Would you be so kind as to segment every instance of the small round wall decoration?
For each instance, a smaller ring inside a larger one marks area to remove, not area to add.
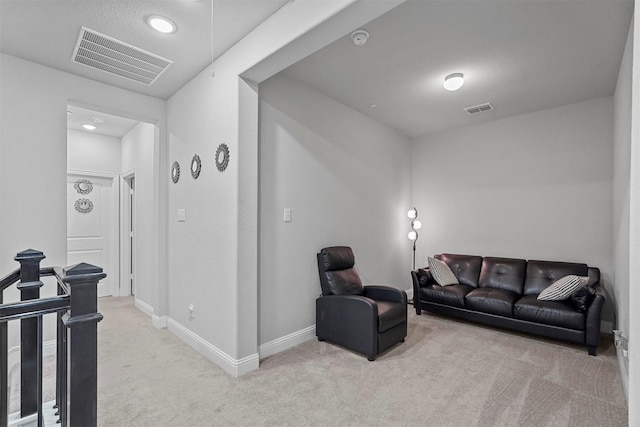
[[[173,183],[177,183],[180,177],[180,167],[178,162],[174,161],[171,168],[171,178],[173,182]]]
[[[83,198],[76,201],[74,206],[77,212],[82,213],[84,214],[89,213],[93,210],[94,206],[91,200],[84,198]]]
[[[201,170],[201,160],[200,158],[197,154],[193,156],[191,163],[191,174],[193,178],[193,179],[197,179],[199,177]]]
[[[228,147],[225,143],[221,143],[218,147],[216,151],[215,158],[216,166],[219,171],[222,172],[227,168],[229,161],[230,156]]]
[[[92,192],[93,188],[93,186],[91,182],[87,179],[80,179],[75,182],[74,187],[79,194],[88,194]]]

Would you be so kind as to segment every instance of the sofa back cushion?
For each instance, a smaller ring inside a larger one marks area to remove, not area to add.
[[[568,275],[585,276],[589,276],[589,269],[586,264],[548,261],[529,260],[527,265],[526,278],[524,289],[524,295],[537,295],[557,280]]]
[[[526,261],[522,259],[503,258],[495,257],[484,257],[480,274],[479,283],[479,288],[495,288],[507,290],[522,295],[525,278],[526,266]]]
[[[458,279],[459,283],[465,285],[477,288],[482,262],[482,257],[468,255],[443,253],[433,257],[447,264]]]

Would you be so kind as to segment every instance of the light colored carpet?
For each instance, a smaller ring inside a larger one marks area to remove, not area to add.
[[[132,298],[109,298],[99,299],[99,309],[105,319],[99,323],[98,422],[100,426],[463,426],[627,426],[627,408],[612,340],[603,336],[598,357],[588,356],[585,347],[510,332],[428,314],[417,317],[410,306],[408,339],[371,363],[365,357],[328,343],[313,340],[262,360],[260,369],[240,378],[232,378],[168,331],[153,328],[148,317],[134,308]]]
[[[364,357],[328,343],[313,340],[263,360],[260,369],[240,378],[232,378],[166,330],[154,330],[148,317],[135,309],[131,298],[106,298],[100,300],[100,310],[106,318],[99,324],[99,363],[98,406],[99,426],[244,426],[251,425],[330,426],[347,425],[360,426],[627,426],[627,408],[612,340],[604,338],[597,357],[589,356],[583,347],[509,332],[427,314],[417,317],[410,306],[408,336],[406,341],[371,363]]]

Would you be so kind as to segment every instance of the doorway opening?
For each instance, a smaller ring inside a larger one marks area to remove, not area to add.
[[[154,164],[141,163],[141,159],[154,158],[148,154],[154,147],[153,133],[154,125],[103,112],[99,109],[69,104],[67,110],[67,266],[84,261],[101,267],[108,276],[99,283],[98,296],[128,296],[137,294],[136,270],[138,270],[136,252],[136,175],[147,176],[156,168]]]

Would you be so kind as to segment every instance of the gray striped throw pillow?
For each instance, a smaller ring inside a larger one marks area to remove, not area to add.
[[[453,285],[459,283],[457,278],[448,265],[444,262],[428,257],[428,265],[431,273],[435,281],[441,286]]]
[[[537,298],[539,300],[556,301],[568,299],[573,293],[581,287],[588,285],[588,277],[583,277],[575,275],[567,275],[557,280],[539,294]]]

